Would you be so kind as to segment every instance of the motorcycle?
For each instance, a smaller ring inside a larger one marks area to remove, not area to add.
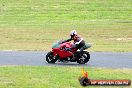
[[[88,62],[90,58],[90,56],[89,52],[88,52],[84,50],[81,55],[80,57],[80,53],[77,48],[72,49],[69,51],[65,50],[68,48],[71,48],[74,44],[72,42],[68,42],[62,43],[62,41],[61,41],[54,43],[52,46],[52,50],[51,51],[47,53],[46,57],[46,61],[49,63],[55,63],[56,61],[61,62],[76,62],[80,64],[84,64]],[[91,45],[86,44],[86,48],[84,49],[87,49],[91,47]]]

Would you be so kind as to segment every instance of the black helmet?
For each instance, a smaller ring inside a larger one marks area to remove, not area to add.
[[[77,34],[76,30],[72,30],[70,33],[70,36],[73,38],[76,34],[77,36]]]

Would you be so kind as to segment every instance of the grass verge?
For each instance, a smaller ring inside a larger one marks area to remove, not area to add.
[[[79,83],[78,81],[78,77],[81,76],[81,71],[82,67],[68,67],[70,66],[65,67],[57,66],[58,67],[44,66],[1,66],[0,69],[0,88],[82,88]],[[93,79],[131,79],[132,81],[132,69],[115,69],[97,68],[85,67],[85,70],[89,72],[89,77]],[[104,87],[89,87],[92,88],[106,88]],[[116,88],[125,88],[123,87],[113,87]],[[107,87],[110,88],[114,88],[112,87]],[[129,87],[124,87],[127,88],[131,88]]]
[[[79,32],[78,33],[82,35],[86,41],[86,42],[90,42],[93,43],[93,48],[90,49],[93,51],[104,51],[125,52],[132,52],[132,18],[132,11],[131,0],[82,0],[84,1],[78,0],[67,0],[69,1],[63,0],[60,1],[56,0],[28,0],[30,1],[24,0],[0,0],[0,50],[50,50],[51,45],[54,41],[67,38],[71,30],[75,29]]]

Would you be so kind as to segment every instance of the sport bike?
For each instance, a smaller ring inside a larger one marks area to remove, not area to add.
[[[84,64],[88,62],[90,58],[90,55],[88,51],[84,51],[87,49],[91,47],[91,45],[90,44],[86,44],[85,50],[80,54],[79,50],[76,48],[74,48],[69,51],[65,50],[68,48],[71,48],[74,44],[72,42],[68,42],[62,43],[62,41],[61,41],[54,43],[52,46],[52,50],[51,51],[47,53],[46,57],[46,61],[49,63],[55,63],[56,61],[61,62],[76,62],[80,64]]]

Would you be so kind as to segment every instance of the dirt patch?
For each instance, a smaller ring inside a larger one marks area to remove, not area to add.
[[[132,40],[132,38],[116,38],[117,41],[123,41],[121,40],[126,41]]]
[[[128,38],[109,38],[105,40],[110,40],[123,41],[132,41],[132,38],[130,37]]]

